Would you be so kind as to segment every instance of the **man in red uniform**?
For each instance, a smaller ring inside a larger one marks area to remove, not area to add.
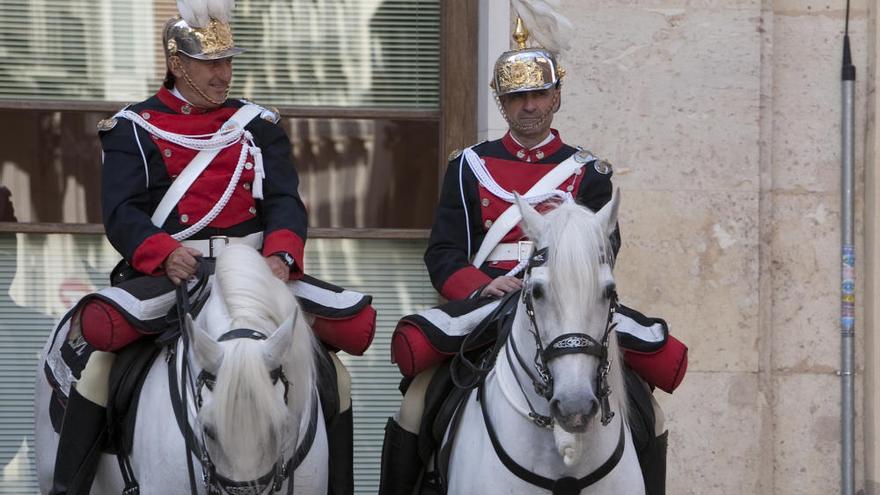
[[[501,112],[510,126],[508,132],[499,140],[484,142],[451,155],[424,260],[434,287],[449,301],[483,297],[498,297],[522,287],[522,280],[515,270],[521,257],[518,242],[527,238],[515,223],[502,226],[504,212],[513,205],[515,192],[541,210],[549,201],[571,194],[578,203],[597,211],[612,197],[611,166],[585,150],[567,145],[551,126],[554,114],[560,108],[563,71],[552,53],[542,48],[525,48],[526,35],[519,20],[515,37],[520,49],[502,54],[495,64],[492,86]],[[421,469],[417,434],[420,430],[426,390],[437,367],[420,372],[409,385],[397,419],[389,419],[386,431],[380,494],[410,494]],[[630,401],[636,408],[630,418],[649,495],[664,494],[666,436],[655,437],[655,404],[646,385],[630,371]],[[555,168],[572,157],[579,165],[560,175]],[[616,256],[620,245],[619,231],[615,230],[610,241]]]
[[[195,275],[199,256],[214,257],[226,243],[243,243],[260,250],[273,273],[284,282],[303,276],[303,254],[307,233],[307,213],[298,193],[298,177],[291,160],[291,144],[279,124],[279,113],[241,100],[227,99],[232,79],[232,58],[245,50],[235,47],[228,22],[212,17],[208,23],[196,27],[196,21],[173,18],[166,25],[162,34],[168,72],[163,85],[153,97],[126,108],[98,125],[103,149],[102,186],[103,219],[108,239],[128,264],[114,271],[114,284],[125,278],[141,274],[168,278],[176,286]],[[70,396],[62,428],[51,494],[88,493],[95,473],[105,421],[109,373],[116,354],[94,350]],[[340,435],[351,438],[350,397],[340,404]],[[343,467],[349,478],[332,493],[349,493],[351,466]],[[334,355],[337,373],[347,374]],[[340,462],[351,455],[339,452]],[[332,450],[334,432],[328,431]]]

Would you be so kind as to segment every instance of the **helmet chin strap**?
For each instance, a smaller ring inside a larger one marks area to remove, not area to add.
[[[177,64],[182,72],[187,85],[206,101],[218,107],[223,105],[227,98],[231,87],[227,86],[223,100],[218,101],[211,98],[194,83],[182,63],[178,60]]]
[[[543,114],[533,124],[522,124],[509,116],[500,100],[500,98],[495,91],[493,92],[499,111],[510,127],[510,128],[519,132],[527,132],[543,126],[551,118],[555,111],[559,101],[559,93],[557,90],[554,94],[553,102],[548,111]]]

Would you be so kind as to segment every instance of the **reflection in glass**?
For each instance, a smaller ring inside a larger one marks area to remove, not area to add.
[[[234,95],[246,95],[256,101],[278,106],[382,107],[436,109],[439,99],[440,24],[441,0],[239,0],[232,25],[238,44],[250,50],[236,59]],[[158,88],[166,70],[159,35],[166,20],[177,13],[174,0],[116,0],[98,3],[84,0],[0,0],[0,94],[0,100],[142,101]]]

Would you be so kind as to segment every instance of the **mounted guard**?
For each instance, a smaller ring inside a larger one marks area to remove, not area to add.
[[[513,1],[518,17],[513,37],[518,47],[501,55],[495,63],[490,83],[499,109],[510,128],[501,139],[482,143],[451,153],[424,261],[434,286],[450,304],[402,318],[392,337],[391,354],[404,376],[405,395],[399,413],[387,422],[380,494],[409,494],[421,487],[431,490],[444,473],[437,471],[436,457],[448,425],[466,392],[461,390],[462,380],[452,380],[462,361],[484,364],[464,368],[492,366],[471,355],[487,351],[516,306],[516,296],[523,288],[523,273],[533,256],[534,244],[518,225],[523,214],[514,202],[518,191],[523,202],[543,213],[570,199],[596,212],[612,199],[612,166],[586,149],[565,144],[551,121],[561,105],[564,71],[555,55],[568,44],[564,32],[571,24],[546,1]],[[686,368],[686,347],[670,336],[665,322],[619,305],[615,312],[616,335],[623,349],[628,399],[632,413],[628,419],[648,495],[665,494],[666,449],[667,439],[662,413],[651,392],[657,386],[671,393],[683,378]],[[610,233],[609,265],[620,247],[620,233],[616,227]],[[551,26],[534,34],[542,46],[527,46],[530,34],[526,26]],[[480,381],[477,377],[464,387],[475,387]]]
[[[102,184],[102,211],[107,238],[124,258],[111,274],[112,287],[87,296],[69,311],[49,345],[44,377],[52,387],[52,401],[37,405],[50,411],[56,431],[61,430],[56,456],[41,451],[43,488],[53,495],[89,493],[103,450],[116,450],[121,462],[130,452],[130,442],[119,449],[108,424],[108,402],[119,399],[110,395],[110,380],[121,373],[138,377],[133,386],[141,385],[151,362],[141,362],[144,352],[155,356],[179,330],[184,321],[175,313],[175,287],[183,287],[196,310],[210,293],[214,261],[228,245],[245,245],[261,253],[269,269],[297,297],[313,330],[328,348],[361,355],[372,341],[375,317],[369,297],[321,282],[304,274],[303,254],[307,235],[307,213],[298,192],[298,175],[291,161],[291,146],[277,111],[245,100],[229,99],[233,58],[246,50],[233,42],[231,23],[233,0],[178,1],[180,15],[165,23],[162,40],[167,72],[162,88],[148,100],[126,107],[97,125],[103,149]],[[333,351],[318,357],[323,386],[322,400],[330,452],[330,494],[352,494],[352,418],[349,374]],[[53,444],[38,426],[37,436],[43,446]],[[212,494],[216,486],[205,486]]]

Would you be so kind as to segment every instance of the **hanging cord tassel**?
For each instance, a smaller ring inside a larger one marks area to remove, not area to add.
[[[245,131],[244,135],[247,142],[246,146],[250,154],[254,159],[254,172],[255,176],[252,186],[252,196],[256,199],[263,199],[263,181],[266,177],[261,150],[255,143],[252,135],[249,131]]]

